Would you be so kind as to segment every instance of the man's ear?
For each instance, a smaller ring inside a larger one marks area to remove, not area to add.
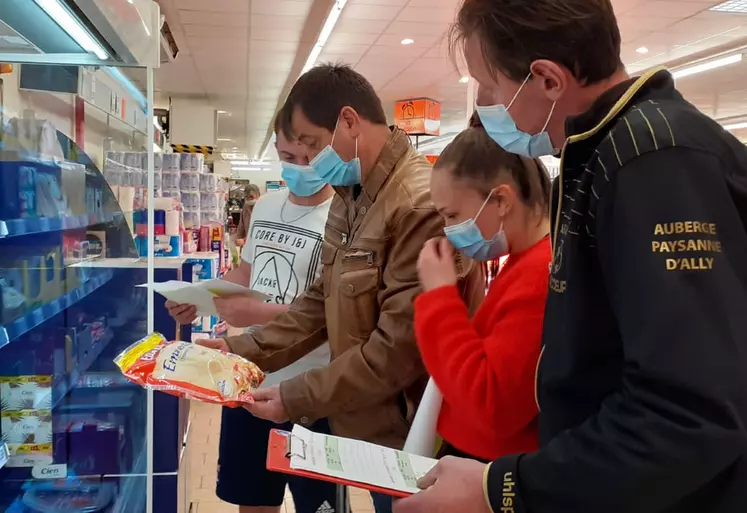
[[[358,113],[351,106],[346,106],[341,110],[340,126],[347,131],[351,138],[356,138],[360,135],[361,129],[361,119]]]
[[[530,68],[532,75],[532,80],[533,86],[542,89],[544,94],[549,101],[556,102],[561,98],[569,86],[569,79],[573,74],[566,68],[552,61],[544,59],[533,61]]]

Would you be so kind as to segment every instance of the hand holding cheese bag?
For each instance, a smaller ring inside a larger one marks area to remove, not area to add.
[[[264,373],[254,364],[239,356],[188,342],[176,341],[167,341],[160,333],[154,333],[136,342],[120,354],[114,362],[129,380],[144,387],[189,399],[232,407],[237,407],[254,401],[252,395],[264,379]]]

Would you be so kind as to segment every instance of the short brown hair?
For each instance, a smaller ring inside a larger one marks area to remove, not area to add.
[[[261,196],[261,192],[259,186],[255,184],[249,184],[244,187],[244,194],[245,198],[252,198],[250,197],[258,198]]]
[[[466,181],[469,186],[483,193],[487,196],[504,173],[509,174],[517,186],[519,195],[523,203],[542,212],[547,212],[551,191],[551,181],[543,164],[538,160],[526,158],[506,151],[493,141],[482,127],[471,127],[460,133],[443,151],[434,165],[434,169],[448,169],[455,179]]]
[[[292,139],[291,122],[294,109],[298,107],[310,122],[319,127],[334,131],[341,110],[347,106],[353,108],[360,117],[375,124],[387,125],[387,119],[380,99],[369,81],[349,66],[337,64],[323,64],[313,68],[301,76],[294,85],[281,111],[280,127],[286,136]]]
[[[499,71],[514,81],[521,82],[529,75],[531,62],[540,59],[546,59],[562,65],[569,69],[577,80],[587,86],[608,78],[623,67],[620,57],[621,37],[611,0],[463,0],[457,16],[457,20],[450,30],[450,50],[453,58],[469,37],[475,36],[479,39],[485,61],[492,73]]]

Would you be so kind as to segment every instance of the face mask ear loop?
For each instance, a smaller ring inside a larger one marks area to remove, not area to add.
[[[506,108],[507,112],[509,110],[525,86],[532,75],[531,71],[525,79],[518,90],[517,91],[509,104]]]
[[[546,121],[542,129],[543,133],[547,128],[554,112],[555,107],[557,102],[553,102],[550,112]]]
[[[496,189],[492,189],[484,202],[478,212],[473,219],[476,221],[477,220],[492,196]]]
[[[335,139],[337,129],[339,125],[340,117],[338,116],[332,138],[330,144],[332,147]]]
[[[355,155],[354,159],[357,158],[358,158],[358,137],[356,137],[355,142]]]

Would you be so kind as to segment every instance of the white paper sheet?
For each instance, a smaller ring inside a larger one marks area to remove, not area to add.
[[[437,435],[437,424],[443,400],[442,394],[431,377],[428,383],[417,411],[403,449],[404,452],[424,456],[433,457],[435,452]]]
[[[214,298],[222,296],[239,295],[245,295],[260,301],[266,301],[270,299],[267,295],[231,282],[216,279],[193,283],[174,280],[163,282],[153,283],[154,291],[162,295],[167,299],[179,303],[196,305],[198,315],[218,315],[214,302]],[[143,284],[139,287],[147,287],[147,284]]]
[[[316,433],[295,424],[292,432],[291,445],[291,468],[310,471],[315,473],[379,487],[386,489],[410,493],[418,493],[417,481],[436,465],[437,460],[416,455],[361,441]]]

